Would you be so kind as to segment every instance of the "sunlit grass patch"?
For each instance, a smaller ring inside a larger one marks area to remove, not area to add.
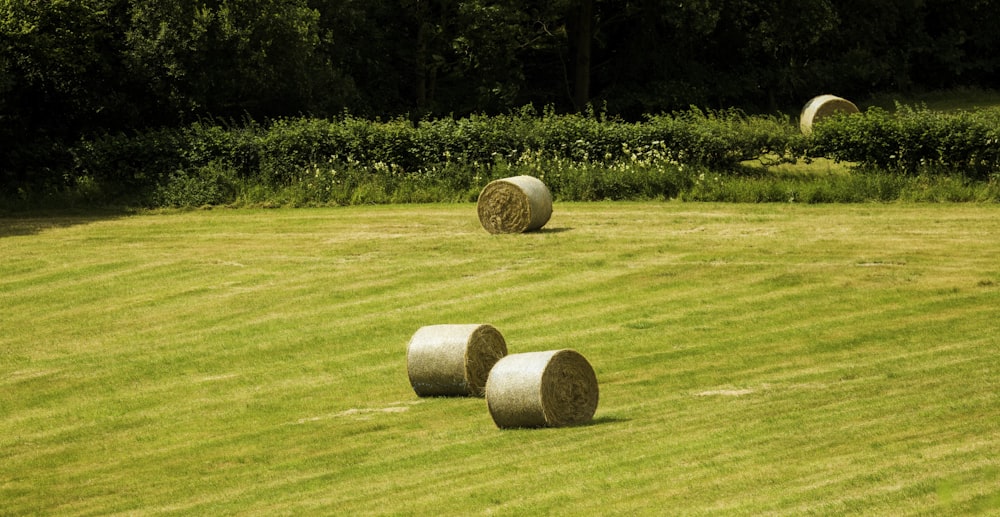
[[[997,511],[1000,402],[997,395],[1000,288],[1000,208],[993,204],[836,204],[557,203],[544,232],[491,236],[480,227],[473,204],[259,210],[209,210],[95,218],[0,219],[17,230],[0,237],[0,454],[0,514],[350,514],[355,515],[586,514],[597,500],[608,514],[657,514],[675,507],[692,514],[834,514],[923,515]],[[421,325],[488,322],[502,332],[511,353],[573,348],[592,363],[600,386],[600,405],[588,426],[533,430],[497,430],[482,399],[416,397],[406,374],[406,343]]]

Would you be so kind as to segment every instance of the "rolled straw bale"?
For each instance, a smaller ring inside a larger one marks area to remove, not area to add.
[[[529,427],[558,427],[584,423],[591,420],[598,404],[598,384],[594,370],[586,359],[575,350],[563,350],[511,354],[499,360],[490,372],[486,387],[486,399],[491,416],[499,428]]]
[[[832,95],[820,95],[807,102],[800,115],[800,130],[805,134],[811,134],[813,125],[821,119],[837,113],[843,113],[850,114],[859,112],[857,106],[848,100]]]
[[[425,326],[416,331],[407,346],[407,363],[408,375],[412,386],[418,396],[483,396],[485,384],[490,370],[496,362],[507,354],[506,342],[500,332],[492,326],[483,324],[446,324]]]
[[[480,193],[477,206],[478,216],[483,227],[491,234],[510,233],[520,233],[539,229],[547,223],[552,213],[552,197],[546,185],[540,179],[530,176],[523,175],[491,181]]]

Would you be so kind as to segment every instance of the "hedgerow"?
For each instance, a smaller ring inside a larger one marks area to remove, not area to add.
[[[971,111],[938,112],[922,107],[898,106],[894,114],[878,108],[872,108],[859,116],[841,116],[817,125],[814,130],[809,154],[860,164],[865,170],[879,170],[910,175],[925,173],[961,174],[975,179],[985,180],[1000,170],[1000,109],[987,109]]]
[[[286,118],[263,123],[248,121],[201,121],[181,128],[153,130],[131,135],[111,134],[84,140],[67,151],[73,158],[73,169],[63,172],[64,184],[49,189],[49,194],[97,203],[153,206],[248,205],[311,205],[474,200],[484,185],[495,178],[527,173],[543,179],[559,200],[627,199],[670,199],[766,202],[845,202],[914,199],[999,200],[996,186],[1000,169],[1000,109],[946,113],[901,106],[893,113],[874,108],[860,114],[830,118],[817,123],[811,136],[801,135],[787,116],[748,116],[736,110],[708,111],[693,108],[679,113],[651,115],[636,123],[607,117],[600,113],[563,114],[526,108],[506,115],[420,120],[369,120],[346,115],[334,119]],[[781,175],[747,171],[742,163],[768,155],[771,164],[826,158],[854,164],[849,175]],[[939,196],[927,195],[928,185],[948,193]]]

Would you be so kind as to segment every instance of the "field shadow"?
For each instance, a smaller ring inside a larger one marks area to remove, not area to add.
[[[131,213],[124,211],[57,212],[33,212],[0,214],[0,238],[35,235],[50,230],[70,227],[117,219],[129,216]]]
[[[555,426],[551,427],[547,426],[510,427],[497,426],[507,431],[523,431],[532,432],[540,429],[544,430],[559,429],[583,428],[590,427],[622,423],[630,421],[630,419],[616,416],[601,416],[582,423],[568,424],[561,426]]]
[[[630,421],[630,419],[622,417],[610,415],[606,415],[594,418],[590,421],[580,425],[586,427],[601,425],[611,424],[622,423]]]
[[[544,234],[551,233],[561,233],[571,231],[574,229],[570,227],[564,227],[546,228],[544,227],[540,229],[530,233]]]

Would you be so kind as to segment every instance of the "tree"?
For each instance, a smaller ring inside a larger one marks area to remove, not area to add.
[[[570,4],[570,8],[567,18],[567,26],[568,44],[572,58],[572,101],[574,108],[578,111],[583,110],[591,100],[592,49],[595,27],[595,19],[594,0],[575,0]]]
[[[316,50],[319,45],[319,13],[302,0],[152,0],[131,5],[129,30],[126,37],[128,62],[131,71],[143,78],[166,109],[173,110],[183,118],[202,113],[227,116],[249,113],[257,116],[286,114],[309,109],[329,74],[313,74],[324,65]]]
[[[1000,55],[996,52],[1000,45],[1000,33],[996,29],[996,22],[1000,17],[1000,2],[992,0],[926,0],[925,15],[926,44],[916,49],[914,60],[914,73],[921,83],[932,88],[945,88],[960,84],[974,84],[1000,86]]]
[[[134,111],[133,107],[123,98],[118,85],[121,80],[116,59],[120,36],[117,26],[119,11],[115,0],[94,0],[37,2],[30,0],[9,0],[0,5],[0,191],[12,192],[22,187],[49,183],[60,178],[53,170],[65,166],[69,158],[61,143],[80,134],[114,122]]]
[[[718,0],[692,0],[681,2],[666,0],[621,0],[600,3],[599,28],[596,34],[595,64],[593,82],[595,98],[606,103],[611,111],[636,118],[647,112],[683,108],[693,104],[703,105],[711,101],[710,86],[718,81],[718,72],[708,51],[712,35],[718,24],[722,7]]]
[[[839,20],[836,29],[825,34],[820,44],[828,51],[814,59],[815,68],[822,71],[826,91],[837,90],[841,95],[862,96],[878,91],[905,90],[914,87],[914,78],[912,71],[914,50],[926,46],[926,32],[924,26],[924,0],[887,0],[876,5],[862,0],[834,0],[833,4]]]
[[[399,60],[403,68],[412,71],[407,95],[412,98],[415,115],[503,111],[517,104],[537,100],[536,91],[562,91],[563,75],[538,77],[531,75],[537,63],[555,59],[566,52],[566,3],[535,3],[529,0],[404,0],[401,5],[404,24],[397,31],[406,38],[397,44]],[[551,72],[551,66],[543,66],[546,72]]]
[[[752,91],[740,92],[773,111],[781,104],[793,103],[811,88],[821,87],[821,81],[812,80],[812,61],[825,55],[831,50],[820,45],[825,36],[840,24],[838,15],[828,0],[777,0],[761,3],[745,0],[732,0],[721,13],[720,29],[744,35],[738,53],[742,66],[732,63],[744,76],[753,78],[754,84],[746,86]]]

